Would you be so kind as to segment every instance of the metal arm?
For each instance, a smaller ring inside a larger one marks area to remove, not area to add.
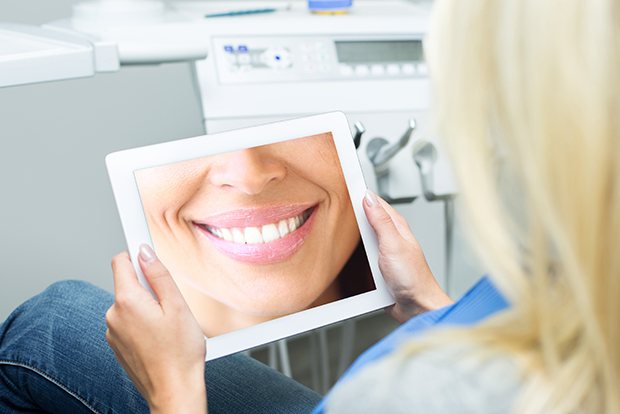
[[[422,190],[425,198],[429,201],[433,201],[437,199],[437,196],[434,191],[434,164],[437,159],[437,151],[435,147],[432,143],[425,140],[420,140],[413,146],[413,159],[419,170]]]
[[[377,174],[387,173],[389,161],[403,148],[406,146],[416,128],[416,123],[415,119],[409,119],[408,128],[398,141],[390,145],[389,141],[381,137],[374,138],[368,143],[367,150],[367,155],[374,167]]]
[[[424,140],[417,141],[413,148],[413,159],[419,170],[422,190],[424,196],[427,201],[443,201],[444,205],[445,235],[445,276],[446,290],[449,294],[451,290],[452,268],[453,238],[454,224],[454,195],[443,195],[439,196],[435,193],[434,184],[434,165],[437,159],[437,149],[431,142]]]
[[[392,144],[386,139],[381,137],[373,138],[368,144],[366,148],[366,153],[373,166],[377,181],[378,192],[380,196],[390,203],[408,203],[413,201],[416,197],[408,197],[395,199],[389,196],[388,192],[389,170],[389,162],[399,151],[407,145],[416,128],[416,123],[415,119],[409,119],[407,130],[397,141]]]
[[[366,129],[363,124],[359,121],[354,124],[354,127],[356,131],[353,139],[354,141],[355,148],[358,149],[361,143],[361,140],[362,136],[366,131]]]

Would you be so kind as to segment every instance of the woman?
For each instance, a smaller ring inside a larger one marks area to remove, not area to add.
[[[380,266],[398,301],[392,311],[401,321],[426,310],[444,307],[407,320],[402,327],[437,325],[444,321],[477,325],[467,328],[451,326],[414,336],[411,329],[397,330],[388,351],[376,352],[372,365],[363,359],[329,395],[323,408],[328,412],[369,412],[482,413],[505,412],[544,413],[620,413],[620,356],[620,258],[616,251],[620,241],[620,162],[620,93],[620,5],[617,0],[567,0],[542,2],[538,0],[439,0],[436,4],[434,27],[428,48],[440,127],[452,151],[472,238],[492,273],[492,280],[510,302],[509,308],[496,312],[504,306],[489,285],[451,306],[437,289],[418,248],[399,216],[370,194],[364,208],[381,244]],[[146,247],[140,261],[161,300],[149,302],[134,278],[126,255],[115,258],[116,301],[108,314],[109,340],[154,412],[206,412],[205,385],[209,388],[209,409],[214,413],[222,393],[208,363],[206,381],[201,360],[205,352],[198,327],[164,267]],[[312,405],[312,396],[289,383],[272,379],[258,382],[242,397],[256,403],[255,411],[274,412],[299,412]],[[494,315],[477,305],[491,297]],[[269,383],[267,395],[261,386]]]
[[[331,133],[316,135],[140,170],[135,175],[153,243],[158,255],[174,278],[205,334],[210,337],[371,290],[374,286],[336,149]]]

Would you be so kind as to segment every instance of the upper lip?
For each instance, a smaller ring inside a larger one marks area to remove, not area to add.
[[[214,215],[202,219],[192,220],[197,224],[206,226],[222,228],[243,227],[256,227],[278,222],[281,220],[294,217],[315,206],[317,204],[305,203],[303,204],[286,204],[256,207],[237,209]]]

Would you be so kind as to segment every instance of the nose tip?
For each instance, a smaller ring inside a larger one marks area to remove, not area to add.
[[[270,185],[283,179],[286,174],[286,167],[282,162],[271,157],[259,149],[247,149],[222,155],[220,160],[214,167],[209,174],[209,179],[212,184],[222,188],[227,188],[234,189],[248,195],[256,195],[261,193]]]

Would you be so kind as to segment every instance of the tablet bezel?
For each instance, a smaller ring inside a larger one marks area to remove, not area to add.
[[[106,158],[106,164],[129,252],[140,282],[150,290],[138,265],[137,257],[139,246],[144,243],[152,244],[134,172],[138,170],[236,150],[301,138],[328,132],[332,134],[376,288],[371,291],[268,321],[207,339],[207,361],[265,344],[392,305],[394,301],[378,268],[378,245],[376,237],[365,215],[362,204],[367,189],[346,117],[341,111],[323,114],[179,140],[111,153]]]

